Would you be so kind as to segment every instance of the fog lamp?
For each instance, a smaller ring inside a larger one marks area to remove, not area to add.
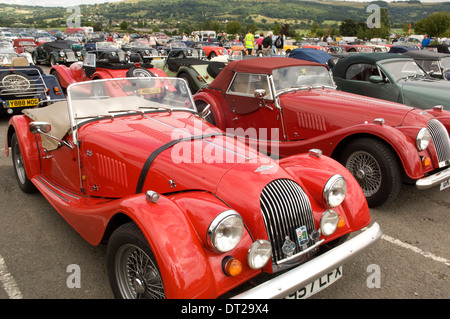
[[[256,240],[252,245],[249,250],[247,256],[247,261],[250,268],[254,269],[258,269],[262,268],[266,265],[270,258],[272,254],[272,248],[270,242],[266,240]]]
[[[333,210],[327,210],[322,216],[321,220],[320,221],[320,225],[321,233],[326,236],[329,236],[333,234],[336,230],[338,225],[339,219],[339,215]]]

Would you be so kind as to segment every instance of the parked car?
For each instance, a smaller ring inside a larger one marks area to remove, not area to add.
[[[195,57],[202,56],[202,51],[196,48],[188,47],[185,42],[180,41],[172,40],[167,42],[161,46],[157,46],[159,51],[160,51],[160,55],[164,56],[168,56],[170,51],[173,50],[178,50],[176,51],[183,50],[185,55],[186,56],[190,56]]]
[[[100,38],[94,38],[89,41],[85,45],[83,52],[83,57],[87,53],[96,54],[96,59],[100,59],[107,60],[110,56],[114,57],[117,56],[120,62],[127,62],[128,58],[127,53],[121,48],[116,44],[112,42],[108,42],[104,41]]]
[[[13,45],[15,51],[20,54],[25,53],[27,53],[31,55],[34,51],[36,49],[37,45],[33,39],[25,38],[19,38],[14,40]]]
[[[220,46],[219,43],[203,42],[196,42],[193,46],[193,47],[201,52],[202,49],[205,55],[204,56],[209,59],[212,59],[218,56],[227,55],[228,55],[228,50],[225,48]]]
[[[82,46],[71,41],[59,40],[51,42],[45,42],[40,45],[34,50],[32,55],[34,64],[36,65],[41,64],[46,64],[52,66],[59,64],[69,65],[74,62],[82,61],[83,57],[81,53]]]
[[[156,76],[165,77],[166,75],[163,71],[150,64],[140,64],[140,57],[136,54],[131,56],[130,62],[121,62],[118,55],[109,55],[107,59],[98,59],[94,53],[87,53],[85,56],[84,62],[73,63],[68,67],[64,65],[55,65],[50,70],[50,74],[57,78],[62,88],[66,90],[69,85],[74,83],[99,79],[121,78],[128,77],[151,77]],[[97,93],[101,95],[103,93],[102,88],[99,88],[100,92]]]
[[[24,114],[10,119],[7,135],[6,154],[11,153],[19,186],[25,192],[40,191],[60,214],[93,246],[107,241],[107,267],[113,294],[119,298],[215,298],[221,296],[269,298],[297,295],[296,291],[313,282],[308,291],[315,291],[328,285],[331,277],[341,277],[341,264],[375,243],[382,234],[377,222],[345,242],[348,235],[369,225],[370,216],[368,207],[358,183],[340,164],[315,150],[278,161],[270,159],[199,118],[191,95],[178,88],[186,83],[180,79],[152,77],[101,80],[72,84],[68,89],[68,103],[60,102],[43,108],[27,110]],[[233,290],[263,273],[270,277],[265,285],[254,287],[236,296]],[[92,94],[99,83],[106,89],[101,99]],[[321,256],[318,251],[329,250]]]
[[[58,100],[65,99],[58,82],[53,76],[45,74],[41,68],[29,64],[27,59],[14,52],[18,56],[12,57],[9,64],[0,66],[0,114],[10,114],[17,113],[26,108],[42,106],[49,103],[54,100]],[[0,60],[3,60],[1,52],[0,54]]]
[[[340,59],[336,65],[332,69],[334,79],[339,90],[363,95],[400,103],[423,109],[430,109],[440,104],[446,108],[450,108],[450,101],[449,97],[450,87],[450,82],[442,79],[437,79],[430,77],[427,73],[413,58],[403,55],[388,53],[373,53],[369,54],[359,54]]]
[[[152,58],[158,57],[158,53],[156,49],[150,46],[148,41],[144,40],[137,40],[130,43],[122,45],[122,49],[130,55],[132,53],[138,54],[142,63],[149,63],[154,59]]]
[[[450,55],[442,53],[438,53],[426,50],[417,50],[413,51],[409,51],[402,53],[412,58],[432,77],[446,80],[450,80]]]
[[[30,53],[28,52],[17,53],[14,49],[13,45],[11,43],[7,42],[0,42],[0,66],[6,67],[7,66],[11,66],[12,64],[12,60],[17,57],[23,57],[27,59],[27,65],[29,64],[33,64],[33,62]]]
[[[322,50],[318,50],[313,48],[300,48],[292,50],[288,58],[293,58],[303,60],[320,63],[327,65],[330,69],[336,64],[339,59],[338,57],[335,57],[326,52]]]
[[[160,68],[168,77],[178,77],[184,79],[188,85],[191,93],[195,93],[201,88],[211,82],[220,72],[226,64],[222,62],[217,62],[201,59],[198,57],[190,56],[186,56],[186,51],[182,49],[172,49],[165,60],[159,60],[154,62],[155,67]]]
[[[307,151],[312,148],[321,149],[324,154],[341,162],[353,175],[360,184],[370,206],[375,207],[395,199],[400,192],[403,180],[413,180],[419,188],[430,187],[442,184],[442,188],[450,187],[450,142],[449,138],[450,122],[449,112],[440,108],[427,112],[403,105],[337,91],[328,68],[322,64],[289,58],[271,57],[230,62],[209,86],[199,91],[194,97],[198,109],[202,110],[209,104],[211,113],[206,119],[222,129],[228,131],[252,144],[257,139],[259,150],[282,158]]]

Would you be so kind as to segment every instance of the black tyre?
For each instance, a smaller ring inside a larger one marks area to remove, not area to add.
[[[178,77],[185,80],[186,81],[188,90],[193,94],[195,93],[193,88],[192,87],[191,82],[187,74],[185,73],[181,73]],[[180,85],[180,93],[183,94],[188,94],[188,91],[186,90],[186,86],[182,85]]]
[[[56,65],[56,61],[54,56],[52,55],[50,55],[49,62],[49,63],[51,67]]]
[[[391,201],[398,196],[402,186],[402,172],[396,155],[393,150],[381,141],[373,138],[360,138],[349,144],[340,155],[339,160],[356,179],[360,185],[370,207],[376,207]]]
[[[18,140],[16,134],[14,133],[11,138],[11,143],[12,157],[15,174],[17,180],[20,188],[23,192],[28,193],[32,193],[36,191],[36,188],[27,175],[24,164],[22,154],[20,149]]]
[[[165,298],[165,292],[160,272],[157,263],[148,243],[137,225],[132,222],[120,226],[112,235],[107,246],[107,266],[109,279],[114,296],[121,299],[161,299]]]

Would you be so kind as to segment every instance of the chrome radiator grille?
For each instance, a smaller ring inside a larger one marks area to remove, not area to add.
[[[286,241],[286,236],[296,244],[294,255],[305,249],[304,245],[301,248],[297,240],[296,229],[305,226],[309,235],[315,230],[314,220],[311,206],[308,197],[300,186],[296,182],[286,179],[278,179],[266,185],[261,194],[260,201],[261,209],[264,219],[269,240],[272,245],[273,254],[272,257],[274,263],[282,262],[286,257],[282,250],[284,242]],[[314,243],[311,239],[305,247],[311,247]]]
[[[68,51],[66,52],[67,60],[70,61],[76,61],[77,59],[74,52],[72,51]]]
[[[439,120],[435,119],[431,119],[428,123],[428,128],[430,132],[432,139],[436,149],[439,163],[439,167],[443,167],[450,164],[450,141],[449,134],[444,126]]]

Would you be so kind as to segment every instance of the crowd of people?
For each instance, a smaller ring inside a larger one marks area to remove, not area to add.
[[[241,37],[237,36],[236,38],[236,42],[242,42],[245,47],[246,52],[249,56],[253,54],[267,56],[275,54],[278,55],[283,55],[284,38],[281,32],[278,36],[274,36],[273,32],[269,31],[265,36],[262,31],[256,38],[250,29],[245,36]]]

